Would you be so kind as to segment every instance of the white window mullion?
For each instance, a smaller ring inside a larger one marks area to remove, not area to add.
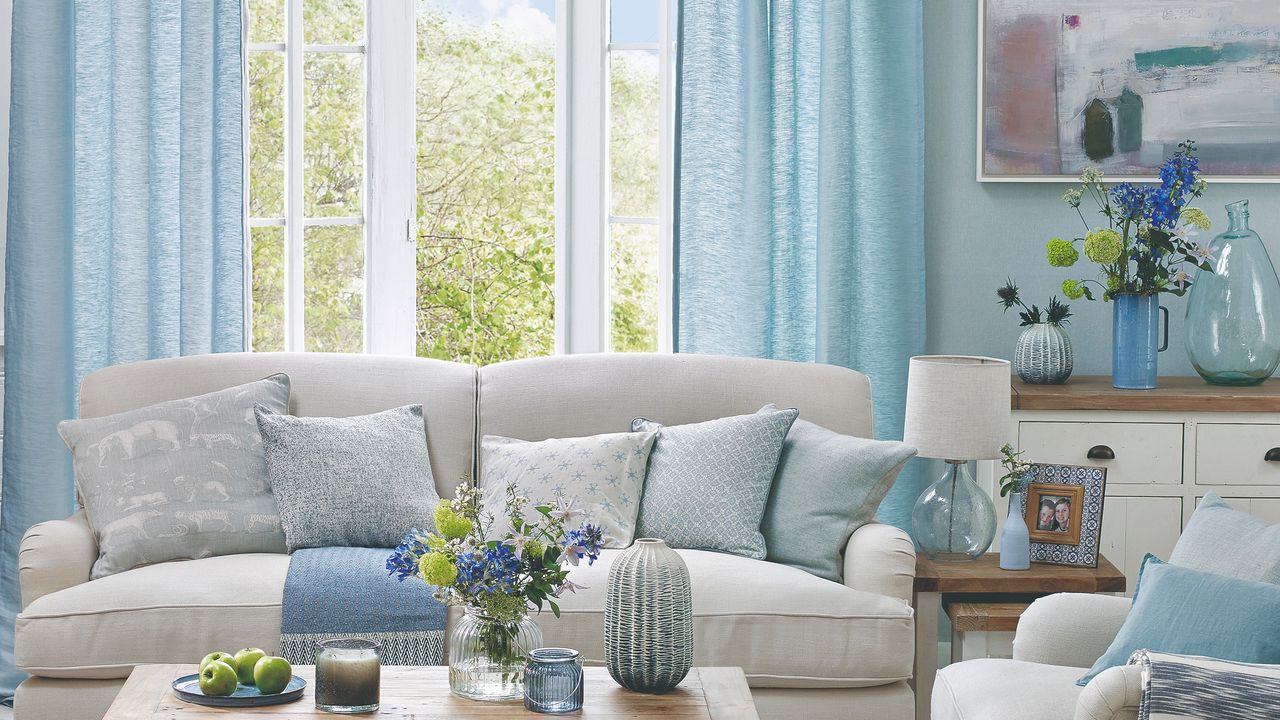
[[[659,0],[659,45],[660,113],[659,203],[658,296],[658,351],[670,353],[673,349],[673,315],[674,259],[673,255],[674,179],[674,120],[675,80],[673,54],[676,38],[672,36],[671,13],[676,11],[673,1]]]
[[[557,2],[558,31],[556,94],[556,222],[557,244],[556,290],[556,351],[570,353],[599,352],[608,349],[608,233],[607,148],[608,58],[607,54],[608,2]]]
[[[366,20],[366,202],[366,285],[365,304],[366,352],[379,354],[412,355],[416,353],[416,160],[416,120],[415,95],[416,29],[414,0],[368,0]]]
[[[302,0],[286,0],[285,123],[285,155],[286,159],[285,180],[285,295],[284,330],[286,351],[305,351],[304,308],[303,159],[303,29]]]

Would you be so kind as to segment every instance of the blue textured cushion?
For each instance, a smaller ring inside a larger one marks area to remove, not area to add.
[[[1280,524],[1270,524],[1250,514],[1233,509],[1211,490],[1201,500],[1171,554],[1168,562],[1172,564],[1242,579],[1280,584]]]
[[[1239,579],[1164,563],[1149,553],[1144,559],[1130,611],[1118,634],[1106,652],[1076,684],[1083,685],[1105,669],[1125,664],[1132,653],[1139,649],[1199,656],[1232,661],[1268,664],[1280,663],[1280,585]]]
[[[766,558],[766,546],[760,527],[785,436],[798,415],[796,409],[774,410],[763,409],[755,414],[729,417],[698,423],[666,427],[642,417],[633,420],[632,431],[660,431],[651,451],[637,523],[636,537],[661,538],[674,548],[713,550],[759,559]]]
[[[905,463],[916,454],[915,449],[900,442],[880,441],[843,435],[798,418],[786,435],[761,528],[767,548],[767,559],[799,568],[819,577],[840,582],[842,573],[841,554],[850,536],[856,529],[873,520],[877,508],[888,492]]]

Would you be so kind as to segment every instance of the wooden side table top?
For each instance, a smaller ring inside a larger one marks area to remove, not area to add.
[[[1097,593],[1106,592],[1125,592],[1126,578],[1106,557],[1101,557],[1097,568],[1085,568],[1051,564],[1033,563],[1028,571],[1010,571],[999,569],[999,553],[987,553],[973,562],[963,563],[934,563],[922,553],[918,555],[914,588],[916,592],[965,593],[1040,594],[1062,592]]]
[[[757,715],[743,671],[735,667],[695,667],[677,689],[665,695],[648,695],[624,690],[613,681],[604,667],[585,667],[585,706],[574,718],[670,718],[678,720],[757,720]],[[314,666],[294,666],[294,673],[308,681],[304,696],[296,702],[281,705],[235,710],[194,705],[178,700],[169,686],[176,677],[196,671],[194,665],[141,665],[134,669],[103,720],[156,720],[179,717],[194,720],[257,718],[264,720],[308,720],[339,717],[318,711],[314,705]],[[501,703],[478,702],[458,698],[449,693],[447,667],[409,667],[388,666],[382,667],[380,717],[396,720],[466,720],[474,718],[548,718],[526,710],[520,700]]]
[[[1062,386],[1028,384],[1015,377],[1011,378],[1011,406],[1013,410],[1106,410],[1184,412],[1280,412],[1280,377],[1272,378],[1259,385],[1250,387],[1233,387],[1209,385],[1199,377],[1158,377],[1156,389],[1144,390],[1123,390],[1112,387],[1110,376],[1073,376]]]

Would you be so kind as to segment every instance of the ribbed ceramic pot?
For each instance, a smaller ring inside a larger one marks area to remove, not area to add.
[[[662,540],[642,538],[618,556],[610,567],[605,608],[605,652],[607,667],[612,677],[622,686],[637,692],[662,693],[674,689],[685,677],[692,666],[693,654],[693,623],[689,574],[683,559]]]
[[[1073,371],[1073,353],[1069,336],[1059,324],[1039,323],[1027,327],[1020,335],[1017,341],[1013,361],[1013,369],[1024,382],[1031,384],[1064,384]]]

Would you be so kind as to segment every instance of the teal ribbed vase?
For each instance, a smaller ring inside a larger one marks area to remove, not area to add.
[[[624,687],[637,692],[662,693],[672,690],[683,680],[693,664],[693,633],[690,583],[688,571],[683,559],[662,540],[643,538],[618,556],[610,568],[605,609],[605,653],[607,667],[614,680]]]

